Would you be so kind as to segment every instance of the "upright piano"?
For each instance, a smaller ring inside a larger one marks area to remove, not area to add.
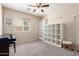
[[[0,36],[0,56],[9,56],[9,48],[11,44],[13,45],[14,49],[14,54],[16,51],[16,37],[12,34],[7,34]]]

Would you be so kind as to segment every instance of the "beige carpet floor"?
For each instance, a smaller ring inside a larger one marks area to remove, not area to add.
[[[67,49],[57,47],[46,43],[39,40],[37,41],[35,41],[22,44],[16,46],[16,53],[14,55],[13,51],[13,47],[10,47],[10,56],[72,56],[79,55],[79,53],[75,53],[74,51],[66,50]]]

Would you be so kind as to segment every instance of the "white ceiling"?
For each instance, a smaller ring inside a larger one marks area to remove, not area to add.
[[[47,15],[49,9],[51,4],[49,4],[49,7],[44,7],[44,8],[42,8],[44,10],[44,13],[40,11],[41,10],[41,8],[36,10],[35,12],[32,11],[35,9],[35,7],[31,7],[27,5],[31,4],[31,3],[27,3],[25,4],[25,3],[4,3],[2,4],[4,7],[10,8],[10,9],[13,9],[18,11],[20,11],[28,14],[35,15],[35,16],[44,16]],[[33,4],[33,3],[32,4]]]

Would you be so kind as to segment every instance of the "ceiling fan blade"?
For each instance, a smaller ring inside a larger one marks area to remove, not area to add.
[[[36,7],[35,5],[34,5],[29,5],[27,6]]]
[[[49,5],[43,5],[40,7],[49,7]]]
[[[32,11],[35,12],[37,10],[35,9]]]

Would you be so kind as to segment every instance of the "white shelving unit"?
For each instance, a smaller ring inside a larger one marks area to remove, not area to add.
[[[43,41],[56,46],[61,47],[61,42],[63,39],[63,25],[61,24],[52,24],[50,25],[46,24],[44,25],[40,24],[39,28],[42,30],[39,30],[39,39],[43,40]],[[41,27],[40,28],[40,26],[41,26]]]

